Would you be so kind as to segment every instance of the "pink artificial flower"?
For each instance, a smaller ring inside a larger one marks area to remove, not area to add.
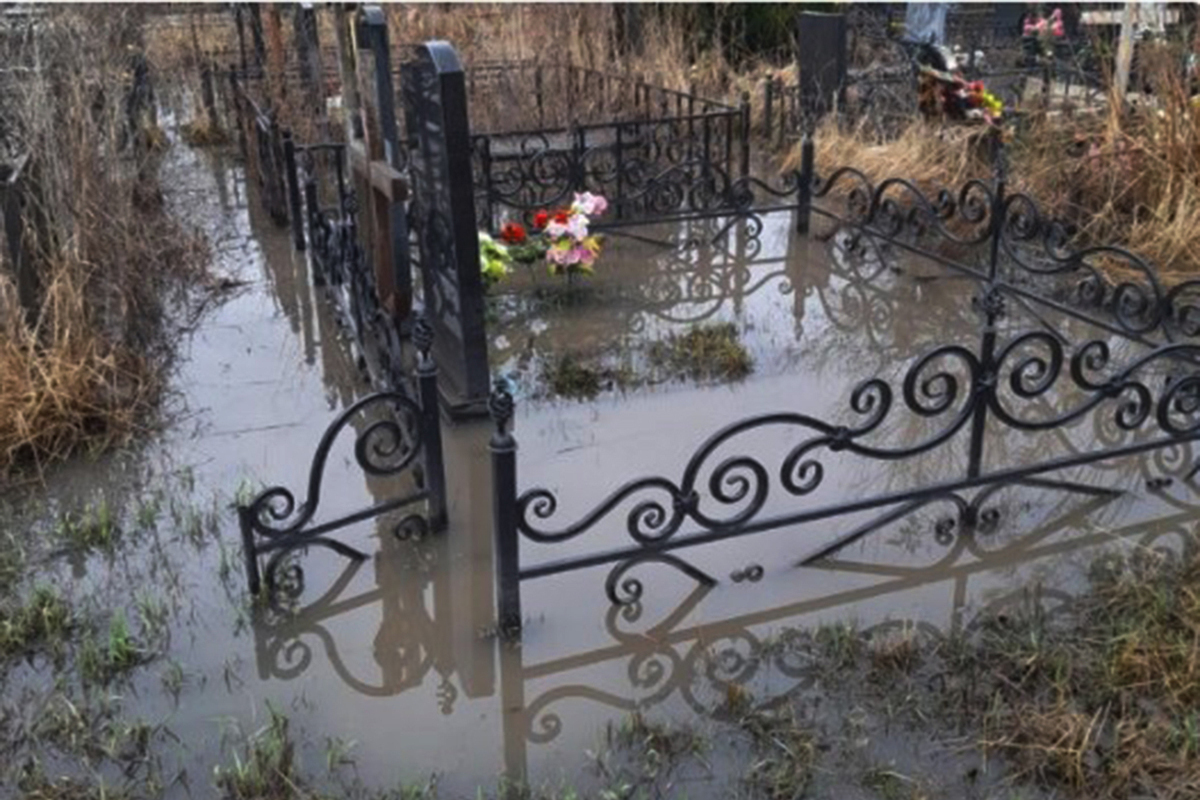
[[[1034,22],[1030,19],[1026,19],[1023,30],[1023,34],[1027,36],[1031,36],[1037,33],[1037,28]]]
[[[607,200],[602,196],[593,194],[589,192],[585,192],[580,194],[575,194],[574,199],[574,206],[582,213],[588,215],[602,215],[607,208]]]
[[[548,222],[545,228],[545,234],[552,239],[556,239],[560,238],[568,233],[568,225],[555,220]]]
[[[575,241],[581,241],[588,236],[588,230],[587,226],[588,222],[587,217],[582,214],[576,214],[571,217],[566,226],[566,231]]]
[[[1056,37],[1063,37],[1065,32],[1063,23],[1061,19],[1057,19],[1052,22],[1051,29],[1052,35]]]

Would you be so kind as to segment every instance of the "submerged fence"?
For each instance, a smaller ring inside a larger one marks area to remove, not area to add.
[[[318,446],[304,503],[277,486],[240,510],[249,579],[260,585],[259,558],[266,558],[268,582],[288,551],[318,543],[357,558],[362,554],[329,538],[340,526],[425,502],[434,530],[447,524],[437,399],[457,390],[459,408],[485,401],[497,427],[491,441],[495,583],[499,623],[507,631],[521,628],[521,582],[607,565],[605,592],[618,606],[635,604],[646,589],[630,571],[651,563],[670,566],[706,586],[718,581],[679,556],[685,548],[871,510],[877,517],[815,550],[817,559],[932,503],[950,503],[957,530],[970,530],[995,512],[987,503],[998,487],[1017,485],[1091,496],[1109,496],[1116,489],[1046,476],[1071,467],[1173,447],[1200,439],[1200,280],[1166,288],[1146,261],[1118,247],[1072,247],[1070,233],[1026,195],[1011,192],[999,147],[994,178],[931,194],[901,177],[876,183],[851,166],[817,176],[811,136],[804,138],[801,168],[774,185],[750,175],[750,103],[733,108],[676,92],[646,92],[637,81],[624,101],[602,75],[566,68],[549,74],[535,65],[491,66],[475,75],[475,92],[504,84],[530,107],[557,80],[573,91],[600,80],[596,108],[618,109],[616,119],[525,130],[472,133],[466,113],[472,78],[446,43],[421,45],[401,69],[401,114],[397,116],[383,15],[365,10],[363,46],[371,49],[366,134],[361,142],[295,142],[232,76],[248,156],[273,218],[291,223],[297,247],[309,250],[315,279],[344,313],[357,346],[379,364],[383,391],[372,400],[391,415],[370,424],[355,442],[356,464],[371,475],[422,467],[414,492],[327,524],[311,525],[330,444],[361,404],[336,420]],[[884,264],[899,250],[939,265],[975,286],[962,300],[979,314],[979,336],[968,344],[944,342],[910,363],[895,382],[868,375],[847,397],[848,424],[792,407],[735,421],[703,440],[677,474],[639,477],[604,494],[579,519],[559,521],[556,491],[519,485],[512,395],[501,386],[489,394],[477,228],[564,201],[581,189],[606,193],[614,207],[612,226],[712,217],[756,227],[765,213],[792,212],[802,234],[813,224],[830,224],[848,232],[855,249]],[[965,444],[966,460],[953,476],[901,490],[821,500],[833,456],[893,464]],[[990,463],[990,443],[998,432],[1048,433],[1102,417],[1126,435],[1081,451],[1021,464]],[[1024,330],[1005,326],[1011,306],[1029,305],[1086,322],[1146,351],[1121,365],[1105,338],[1071,346],[1047,323]],[[590,536],[617,517],[630,541],[559,558],[524,562],[522,543],[551,547]],[[400,346],[412,314],[396,301],[417,277],[421,284],[425,321],[414,327],[415,371]],[[774,430],[790,447],[778,462],[737,449],[743,433]],[[913,445],[887,441],[895,420],[929,423],[934,431]],[[1041,417],[1029,411],[1063,392],[1074,401]],[[1105,270],[1115,261],[1124,277],[1112,281]]]

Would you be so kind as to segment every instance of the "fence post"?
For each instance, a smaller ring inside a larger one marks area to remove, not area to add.
[[[798,185],[798,209],[797,232],[801,234],[809,233],[811,212],[812,190],[814,179],[814,145],[811,131],[806,129],[803,134],[802,142],[801,163]]]
[[[415,320],[412,336],[419,353],[417,371],[422,421],[421,429],[423,438],[425,483],[429,493],[429,527],[432,532],[442,532],[448,527],[444,459],[440,423],[440,412],[437,382],[437,367],[430,354],[433,340],[433,329],[423,315]]]
[[[237,69],[230,66],[229,71],[229,79],[231,90],[231,99],[234,112],[234,124],[237,126],[239,149],[243,162],[248,160],[246,135]]]
[[[535,88],[539,127],[544,126],[544,104],[543,81],[543,69],[541,64],[538,64],[535,74]]]
[[[302,159],[304,166],[304,200],[308,229],[308,237],[315,237],[319,222],[319,203],[318,186],[316,176],[315,157],[312,150],[305,150],[302,155]],[[312,260],[314,286],[321,287],[326,285],[325,271],[328,241],[322,246],[317,247],[314,251]]]
[[[749,91],[743,91],[741,98],[741,131],[740,154],[740,177],[745,178],[749,176],[750,170],[750,142],[751,114],[750,95]]]
[[[586,134],[579,126],[577,121],[573,121],[571,125],[572,157],[571,171],[574,191],[583,193],[587,190],[585,185],[586,179],[584,160],[586,152]]]
[[[764,86],[764,131],[766,140],[769,145],[772,128],[773,96],[773,90],[774,86],[772,77],[767,76]]]
[[[779,123],[776,135],[776,139],[775,143],[777,147],[782,147],[785,139],[785,133],[787,122],[787,99],[785,91],[785,87],[781,78],[776,78],[777,86],[777,93],[780,99],[780,107],[777,115]]]
[[[301,212],[301,198],[295,151],[295,144],[290,130],[283,130],[283,143],[284,166],[287,182],[289,218],[292,230],[293,242],[296,249],[303,252],[306,246],[305,227]]]
[[[234,4],[233,9],[240,59],[240,68],[244,74],[248,68],[245,38],[245,25],[243,17],[243,7],[239,4]]]
[[[283,141],[280,133],[281,129],[275,117],[277,113],[272,109],[267,119],[267,138],[269,173],[267,179],[269,188],[267,193],[270,215],[277,225],[286,225],[288,220],[284,188],[285,177],[280,174],[283,168],[284,154]]]
[[[261,578],[254,539],[252,508],[238,504],[237,511],[243,550],[244,562],[250,594],[257,596],[261,589]]]
[[[483,136],[479,141],[481,142],[480,155],[481,165],[480,176],[483,182],[482,192],[485,205],[485,218],[477,222],[481,225],[491,231],[495,224],[495,207],[493,191],[491,147],[491,136]]]
[[[517,515],[516,441],[508,430],[513,415],[514,401],[506,387],[498,381],[489,399],[489,409],[496,427],[489,444],[493,474],[493,516],[494,558],[497,596],[497,620],[499,633],[503,636],[513,636],[519,634],[522,624],[519,566]]]
[[[616,174],[615,178],[616,190],[614,201],[617,219],[621,221],[624,217],[624,209],[625,205],[623,191],[624,156],[623,125],[619,122],[616,126],[615,141],[615,154]]]
[[[994,282],[997,276],[1001,242],[1004,226],[1003,218],[1006,188],[1006,175],[1007,169],[1003,141],[998,134],[992,133],[994,182],[993,205],[991,212],[991,229],[990,254],[988,272],[989,282]]]
[[[216,101],[216,95],[213,78],[213,64],[206,59],[201,67],[201,89],[202,101],[207,115],[210,129],[215,132],[221,128]]]

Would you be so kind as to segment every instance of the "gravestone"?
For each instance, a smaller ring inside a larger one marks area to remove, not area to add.
[[[844,15],[806,12],[799,14],[797,44],[802,113],[811,121],[833,109],[836,97],[839,106],[843,97],[847,68],[846,19]]]
[[[432,41],[415,47],[413,59],[400,68],[406,127],[412,149],[410,171],[412,190],[410,217],[421,271],[425,314],[434,328],[434,356],[439,368],[439,385],[446,407],[453,416],[483,416],[490,389],[485,323],[484,289],[479,264],[479,243],[475,212],[465,78],[458,55],[448,42]]]

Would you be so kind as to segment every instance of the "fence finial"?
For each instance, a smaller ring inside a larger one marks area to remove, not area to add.
[[[434,337],[433,329],[426,316],[422,314],[417,317],[414,323],[412,334],[413,341],[423,361],[428,360]]]
[[[496,426],[496,436],[502,439],[508,437],[508,426],[511,421],[514,412],[515,402],[505,379],[499,378],[494,381],[493,390],[489,398],[488,405],[489,412]]]

